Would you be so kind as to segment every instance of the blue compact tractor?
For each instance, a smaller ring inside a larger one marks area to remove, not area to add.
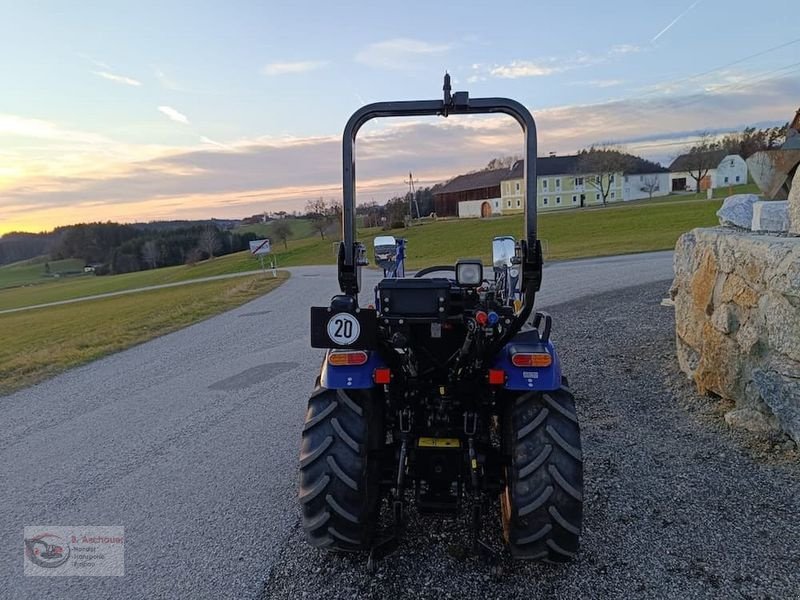
[[[386,102],[364,105],[348,120],[343,137],[343,236],[338,255],[338,278],[341,294],[333,296],[329,306],[311,308],[311,346],[327,350],[309,403],[301,443],[299,498],[305,535],[311,545],[329,550],[379,552],[395,546],[409,504],[420,513],[457,513],[470,510],[474,551],[488,547],[480,537],[482,515],[500,513],[506,544],[513,558],[564,562],[576,557],[582,523],[582,451],[576,409],[551,338],[551,317],[534,311],[534,300],[542,279],[542,251],[537,236],[536,154],[537,142],[534,118],[522,104],[505,98],[469,98],[468,92],[452,92],[446,74],[443,100]],[[520,241],[508,236],[493,239],[493,264],[487,268],[478,260],[460,260],[454,265],[431,266],[404,277],[405,240],[383,235],[374,240],[375,259],[385,276],[361,305],[361,268],[368,263],[366,248],[356,240],[354,144],[359,127],[375,117],[500,113],[515,117],[525,135],[525,232]],[[499,511],[489,510],[499,500]]]

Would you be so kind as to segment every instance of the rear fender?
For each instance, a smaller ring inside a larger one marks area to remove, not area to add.
[[[502,369],[506,375],[504,389],[513,390],[553,391],[560,388],[562,381],[560,361],[554,346],[549,340],[545,343],[541,342],[536,329],[518,334],[503,348],[492,366],[493,369]],[[532,352],[547,351],[552,357],[552,364],[548,367],[515,367],[511,360],[511,347],[528,346]]]
[[[374,387],[373,373],[376,368],[387,367],[376,351],[368,351],[368,360],[364,365],[352,366],[333,366],[328,363],[328,356],[331,350],[327,350],[321,367],[320,380],[320,386],[329,389],[366,389]]]

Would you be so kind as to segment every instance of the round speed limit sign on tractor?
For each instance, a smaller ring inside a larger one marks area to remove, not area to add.
[[[358,338],[360,334],[360,325],[358,320],[352,315],[348,313],[338,313],[329,319],[327,326],[327,332],[330,339],[335,343],[341,345],[349,345],[355,342]]]

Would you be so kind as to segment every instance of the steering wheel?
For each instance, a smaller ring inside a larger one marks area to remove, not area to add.
[[[456,270],[455,266],[451,265],[444,265],[442,266],[433,266],[421,269],[421,270],[415,273],[414,278],[419,278],[434,272],[445,271],[455,272]]]

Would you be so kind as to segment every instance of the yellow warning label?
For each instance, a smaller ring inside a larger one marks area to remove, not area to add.
[[[439,448],[460,448],[460,440],[456,438],[442,438],[420,437],[417,442],[418,447]]]

